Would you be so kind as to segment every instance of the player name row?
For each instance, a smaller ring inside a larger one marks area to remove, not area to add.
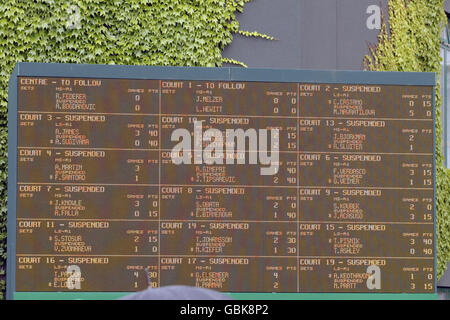
[[[84,87],[80,89],[68,87],[39,87],[33,86],[27,87],[39,90],[23,90],[27,86],[20,86],[19,109],[25,111],[36,111],[36,103],[41,111],[116,113],[181,113],[241,115],[239,114],[275,116],[290,116],[298,114],[312,116],[343,116],[419,118],[432,118],[432,88],[421,87],[369,86],[314,84],[292,84],[254,83],[219,83],[163,81],[159,90],[159,83],[154,83],[152,88],[130,88],[126,82],[121,88],[116,80],[102,80],[101,91],[96,87]]]
[[[228,117],[229,118],[217,117],[165,116],[161,117],[149,116],[97,115],[50,115],[21,113],[19,117],[18,145],[25,147],[80,147],[103,148],[172,149],[181,143],[186,150],[194,146],[210,147],[214,146],[218,149],[239,150],[245,151],[262,149],[263,143],[270,149],[277,143],[277,149],[284,151],[306,150],[310,151],[383,152],[433,153],[433,121],[410,120],[406,121],[381,119],[377,120],[357,119],[307,119]],[[267,145],[266,140],[268,136],[274,139]],[[244,139],[248,139],[250,147],[243,144]],[[211,143],[214,137],[216,144]],[[222,141],[221,145],[216,141]]]
[[[404,154],[400,155],[388,154],[312,154],[290,153],[270,154],[269,162],[261,160],[261,154],[244,153],[240,159],[225,159],[222,164],[209,164],[200,159],[192,157],[185,162],[177,163],[173,152],[144,151],[134,150],[60,150],[19,148],[18,153],[18,183],[83,183],[118,184],[137,184],[238,185],[293,187],[300,186],[361,187],[433,188],[433,155]]]
[[[434,271],[433,260],[375,258],[371,259],[357,258],[295,258],[227,257],[163,257],[159,258],[125,257],[81,257],[51,256],[45,257],[21,256],[16,259],[17,268],[16,277],[21,280],[16,283],[16,291],[75,291],[67,288],[67,281],[72,273],[67,271],[69,266],[77,266],[81,274],[79,291],[134,291],[146,289],[149,285],[153,287],[181,284],[225,291],[292,292],[356,291],[361,292],[387,291],[394,292],[430,292],[434,290]],[[368,278],[374,271],[368,272],[374,266],[379,267],[380,281],[379,289],[367,287]],[[111,281],[112,274],[115,280]]]
[[[23,218],[37,217],[36,211],[43,218],[76,219],[139,219],[157,220],[161,219],[204,220],[285,221],[346,221],[357,222],[361,221],[372,222],[422,222],[431,223],[433,219],[433,190],[402,189],[358,189],[338,188],[334,189],[320,188],[298,188],[219,187],[165,186],[157,187],[102,185],[48,185],[20,184],[17,188],[17,216]],[[255,198],[258,201],[248,201]]]
[[[428,224],[350,223],[346,224],[328,223],[307,223],[257,222],[165,221],[156,222],[146,221],[103,221],[85,220],[81,221],[41,220],[17,220],[17,254],[50,254],[54,253],[65,254],[161,255],[217,254],[221,255],[292,256],[332,256],[433,257],[434,225]]]

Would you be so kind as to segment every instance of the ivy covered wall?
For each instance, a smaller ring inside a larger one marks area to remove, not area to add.
[[[371,55],[366,56],[365,62],[368,70],[389,71],[404,71],[435,72],[439,75],[441,69],[440,46],[440,30],[447,21],[444,10],[444,0],[389,0],[388,9],[389,33],[385,22],[378,38],[378,44],[371,49]],[[443,154],[441,146],[442,129],[441,118],[441,105],[440,84],[438,83],[436,90],[436,152],[437,222],[437,272],[438,280],[446,270],[446,265],[450,258],[450,170],[445,167]]]
[[[93,63],[98,64],[154,65],[202,66],[220,66],[224,60],[221,53],[224,47],[232,41],[233,33],[239,32],[235,13],[242,10],[246,0],[0,0],[0,299],[4,296],[5,282],[7,191],[7,109],[8,79],[16,63],[20,61],[29,62]]]
[[[219,66],[224,62],[238,62],[223,59],[221,53],[224,47],[232,41],[233,33],[239,32],[235,12],[243,10],[244,4],[251,0],[0,0],[0,300],[3,296],[5,285],[7,187],[7,107],[8,79],[17,61],[145,65]],[[443,20],[443,0],[390,0],[389,16],[391,36],[384,32],[380,34],[378,47],[372,49],[373,56],[366,58],[367,67],[372,70],[423,71],[439,71],[439,25]],[[445,262],[449,260],[450,246],[450,198],[450,182],[448,170],[444,168],[442,154],[438,140],[438,248],[439,276],[443,273]],[[437,90],[437,105],[440,104],[439,90]],[[252,32],[249,36],[262,36]],[[438,125],[438,137],[440,137],[440,125]],[[436,118],[440,119],[439,110]]]

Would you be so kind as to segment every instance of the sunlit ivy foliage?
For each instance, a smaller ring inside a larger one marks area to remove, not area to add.
[[[232,41],[234,33],[238,32],[239,25],[235,17],[236,12],[242,12],[246,0],[0,0],[0,300],[3,296],[5,285],[7,186],[7,101],[9,76],[17,62],[47,62],[138,65],[221,66],[223,62],[240,63],[234,59],[222,59],[222,49]],[[252,32],[249,36],[259,36]]]
[[[371,48],[371,55],[366,57],[365,61],[368,70],[389,71],[406,71],[435,72],[439,75],[441,69],[440,46],[440,31],[447,19],[443,10],[444,0],[389,0],[388,9],[389,33],[385,22],[378,37],[378,44]],[[446,265],[450,258],[450,170],[446,169],[441,148],[441,102],[440,87],[439,82],[436,89],[436,153],[437,207],[437,274],[439,279],[446,270]]]

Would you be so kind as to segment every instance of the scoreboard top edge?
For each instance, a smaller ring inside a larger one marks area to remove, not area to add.
[[[190,80],[233,81],[289,82],[322,83],[330,83],[404,85],[431,86],[436,86],[436,73],[432,72],[385,72],[363,71],[313,70],[285,69],[260,69],[233,67],[185,67],[151,66],[106,65],[84,64],[37,63],[18,62],[13,72],[11,78],[19,76],[42,77],[69,77],[92,78],[133,79]]]

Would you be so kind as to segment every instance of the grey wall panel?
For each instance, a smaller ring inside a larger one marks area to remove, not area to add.
[[[450,13],[450,0],[445,0],[444,6],[444,10],[448,13]]]
[[[239,35],[235,35],[232,44],[225,48],[223,56],[244,62],[250,67],[261,68],[300,68],[300,41],[299,37],[300,25],[300,4],[299,0],[255,0],[246,4],[244,10],[244,14],[238,14],[238,19],[241,30],[256,31],[270,35],[279,40],[271,41],[258,38],[250,38]]]
[[[244,13],[237,16],[241,29],[251,31],[256,30],[273,36],[280,40],[272,41],[256,38],[250,38],[239,35],[235,35],[233,42],[225,49],[224,56],[244,62],[250,67],[259,68],[324,69],[359,70],[363,69],[363,58],[368,52],[368,43],[376,43],[379,32],[379,26],[375,28],[373,23],[374,7],[387,12],[387,0],[255,0],[245,5]],[[377,21],[381,21],[379,13]]]
[[[300,0],[300,39],[301,61],[301,68],[308,69],[336,69],[336,48],[337,44],[336,39],[336,16],[337,0]]]
[[[376,44],[380,29],[374,27],[374,20],[373,15],[376,14],[371,6],[375,5],[385,12],[387,4],[385,0],[338,0],[337,13],[337,63],[336,68],[342,70],[359,70],[363,69],[363,57],[369,53],[368,44]]]

